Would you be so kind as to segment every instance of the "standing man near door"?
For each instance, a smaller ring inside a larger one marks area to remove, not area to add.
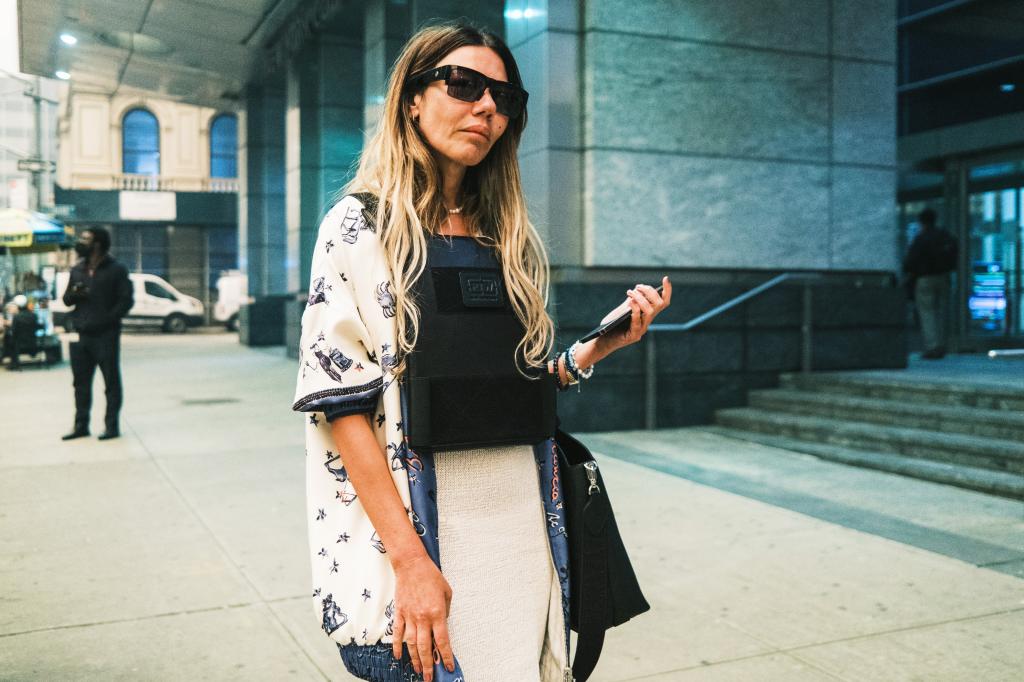
[[[84,230],[74,247],[81,259],[71,270],[63,300],[66,305],[75,307],[70,316],[73,328],[79,335],[79,340],[70,344],[70,353],[76,409],[73,431],[63,436],[64,441],[89,435],[89,427],[93,379],[98,365],[104,379],[106,402],[105,429],[98,439],[104,440],[119,437],[119,413],[123,400],[120,366],[120,344],[121,320],[133,306],[133,291],[127,268],[109,255],[111,240],[109,232],[105,228],[94,227]]]
[[[924,346],[923,359],[941,359],[946,353],[947,318],[949,305],[951,281],[950,273],[957,268],[958,242],[952,235],[936,226],[936,212],[929,207],[919,212],[918,219],[921,229],[911,244],[904,260],[902,269],[910,285],[920,321]]]

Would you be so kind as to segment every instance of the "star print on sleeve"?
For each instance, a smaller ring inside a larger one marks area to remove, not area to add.
[[[377,424],[377,428],[384,424],[385,419],[385,415],[386,414],[382,413],[378,415],[377,416],[376,420]]]
[[[339,565],[336,559],[332,559],[332,565],[329,572],[332,573],[338,573]]]
[[[325,548],[321,548],[321,549],[318,553],[319,556],[326,557],[328,554],[326,549]]]
[[[364,599],[364,601],[369,599],[371,598],[371,594],[369,590],[365,588],[364,589],[362,595]]]
[[[311,425],[318,426],[319,424],[316,413],[312,413],[309,418],[309,422]]]
[[[318,511],[316,518],[317,521],[323,520],[327,517],[323,508],[319,508]]]
[[[398,365],[397,355],[394,353],[389,353],[390,344],[384,343],[382,346],[381,354],[379,363],[384,370],[390,370]]]
[[[342,532],[338,537],[336,544],[343,542],[348,543],[351,536],[346,532]]]

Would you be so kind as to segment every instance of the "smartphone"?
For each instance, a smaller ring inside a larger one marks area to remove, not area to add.
[[[583,343],[606,334],[613,331],[620,331],[629,325],[632,313],[632,309],[628,309],[619,316],[605,323],[599,325],[594,329],[578,340]],[[664,285],[656,287],[656,291],[661,295]]]

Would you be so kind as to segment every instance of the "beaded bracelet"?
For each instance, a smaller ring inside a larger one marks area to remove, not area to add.
[[[577,385],[580,381],[580,376],[578,370],[574,364],[568,348],[560,353],[564,361],[565,370],[568,377],[568,383],[571,385]]]
[[[557,353],[552,363],[553,372],[557,390],[562,391],[566,390],[569,386],[567,384],[563,384],[558,366],[560,354]]]
[[[576,362],[575,355],[576,350],[580,346],[580,342],[577,340],[570,348],[568,352],[568,356],[574,371],[578,378],[589,379],[593,374],[593,364],[589,369],[585,371],[580,368]]]
[[[565,355],[565,351],[561,351],[555,355],[553,362],[553,367],[557,390],[564,391],[577,382],[573,380],[573,375],[569,373],[568,366],[568,362]],[[563,381],[559,367],[560,359],[562,362],[562,367],[566,369],[567,378]]]

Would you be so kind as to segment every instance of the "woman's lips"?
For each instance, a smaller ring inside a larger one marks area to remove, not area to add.
[[[463,130],[465,132],[477,135],[484,139],[484,140],[489,141],[489,132],[486,128],[480,127],[471,127]]]

